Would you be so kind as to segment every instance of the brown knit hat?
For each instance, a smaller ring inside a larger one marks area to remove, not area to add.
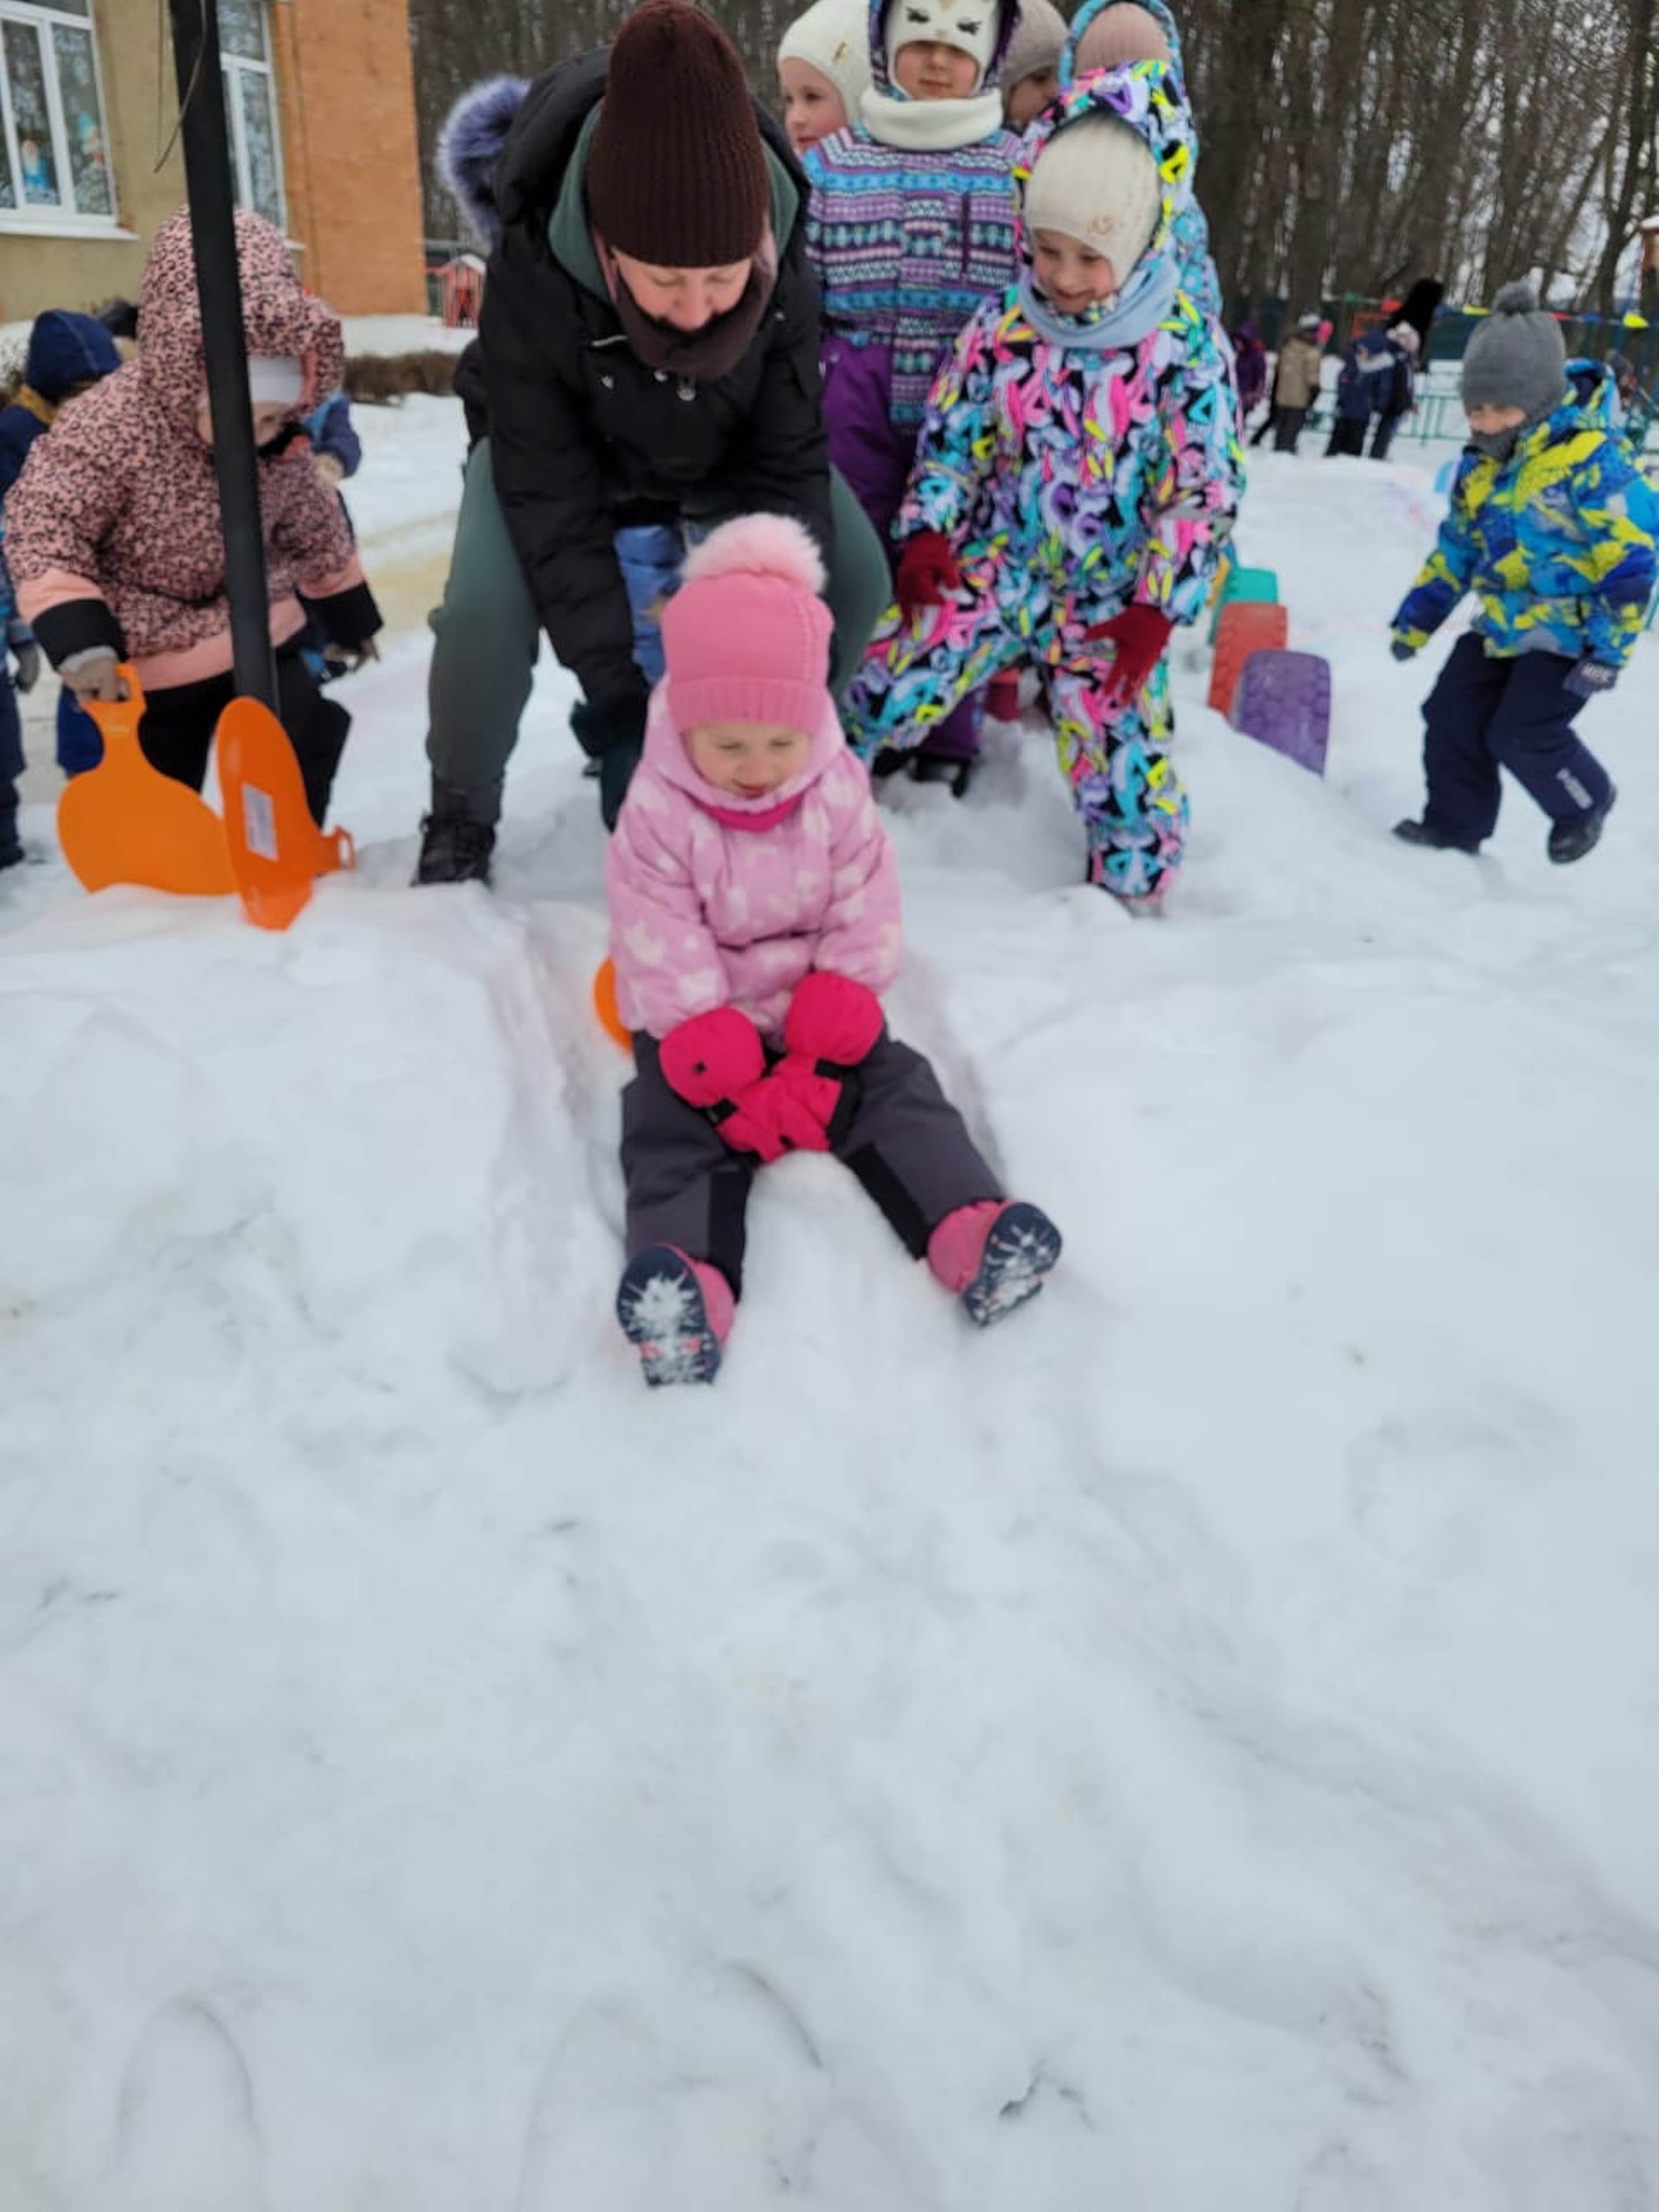
[[[607,87],[590,155],[585,187],[590,216],[607,244],[617,251],[663,268],[714,268],[744,261],[762,246],[769,210],[769,181],[763,139],[738,54],[720,27],[690,0],[641,0],[624,21],[611,46]]]

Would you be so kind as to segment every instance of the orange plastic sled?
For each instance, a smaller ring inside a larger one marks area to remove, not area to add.
[[[622,1022],[617,1008],[614,963],[608,956],[600,964],[595,974],[592,988],[592,1000],[595,1012],[603,1027],[617,1043],[625,1050],[632,1050],[632,1035]]]
[[[142,687],[131,665],[119,669],[129,696],[119,702],[85,702],[104,738],[104,757],[100,765],[70,780],[59,801],[57,828],[64,857],[80,882],[89,892],[125,883],[182,895],[221,896],[238,889],[222,822],[198,793],[155,769],[142,752],[137,733],[146,705]]]
[[[233,700],[222,714],[216,733],[217,761],[224,811],[222,837],[249,919],[270,931],[286,929],[308,901],[317,876],[356,866],[355,846],[343,829],[324,834],[316,828],[307,804],[301,773],[288,735],[272,712],[256,700],[244,696]]]
[[[1288,611],[1282,605],[1231,600],[1224,606],[1218,626],[1207,704],[1230,718],[1235,694],[1247,659],[1257,651],[1285,649],[1288,642]]]

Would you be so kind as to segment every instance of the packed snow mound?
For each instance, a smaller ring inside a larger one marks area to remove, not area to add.
[[[284,937],[249,929],[230,903],[79,893],[55,860],[0,879],[0,2165],[7,2212],[1562,2212],[1659,2204],[1659,1774],[1654,1734],[1651,1143],[1659,1121],[1659,781],[1648,728],[1654,647],[1585,725],[1624,794],[1594,860],[1552,872],[1540,821],[1516,793],[1489,859],[1409,853],[1384,833],[1419,799],[1416,709],[1432,669],[1389,662],[1385,627],[1437,519],[1426,477],[1407,468],[1268,461],[1245,509],[1247,556],[1279,569],[1297,645],[1334,659],[1336,732],[1323,786],[1224,727],[1179,647],[1180,742],[1196,835],[1171,917],[1135,925],[1083,884],[1079,840],[1040,727],[1000,732],[969,799],[890,786],[912,947],[893,1023],[930,1053],[1015,1189],[1054,1213],[1066,1255],[1040,1301],[988,1336],[974,1331],[830,1161],[792,1160],[760,1180],[744,1304],[714,1389],[647,1394],[610,1311],[621,1255],[617,1097],[627,1068],[588,1006],[605,933],[597,803],[568,738],[566,679],[545,668],[515,762],[496,892],[407,890],[424,781],[418,641],[347,687],[358,720],[337,807],[364,851]]]

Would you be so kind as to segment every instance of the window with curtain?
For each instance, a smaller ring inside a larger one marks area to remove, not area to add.
[[[286,220],[276,81],[271,62],[266,0],[219,0],[218,13],[224,85],[238,206],[259,213],[285,232]]]
[[[0,226],[15,229],[33,226],[96,228],[114,227],[116,207],[91,0],[0,0]]]

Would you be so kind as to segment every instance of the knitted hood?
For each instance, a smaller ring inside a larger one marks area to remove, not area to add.
[[[1028,276],[1034,267],[1032,245],[1023,213],[1025,191],[1036,164],[1057,133],[1084,119],[1105,117],[1129,125],[1151,151],[1159,178],[1159,214],[1153,234],[1118,298],[1126,308],[1158,281],[1171,247],[1174,225],[1190,198],[1194,155],[1191,117],[1176,87],[1173,70],[1159,63],[1143,63],[1086,77],[1068,87],[1032,125],[1024,139],[1013,173],[1022,203],[1016,250]]]
[[[302,363],[302,392],[289,414],[296,423],[342,386],[344,371],[344,347],[339,322],[325,303],[303,289],[280,234],[264,218],[239,211],[234,219],[246,342],[249,356],[295,356]],[[192,426],[207,385],[189,211],[180,210],[158,230],[146,264],[140,311],[141,351],[137,367],[150,404],[177,423]]]
[[[904,100],[906,96],[893,87],[887,57],[886,20],[892,0],[869,0],[868,18],[872,90],[880,97]],[[991,61],[987,70],[981,91],[988,91],[998,83],[1006,58],[1022,17],[1018,0],[983,0],[984,6],[999,9],[1000,19]],[[980,5],[980,0],[964,0],[964,4]]]

